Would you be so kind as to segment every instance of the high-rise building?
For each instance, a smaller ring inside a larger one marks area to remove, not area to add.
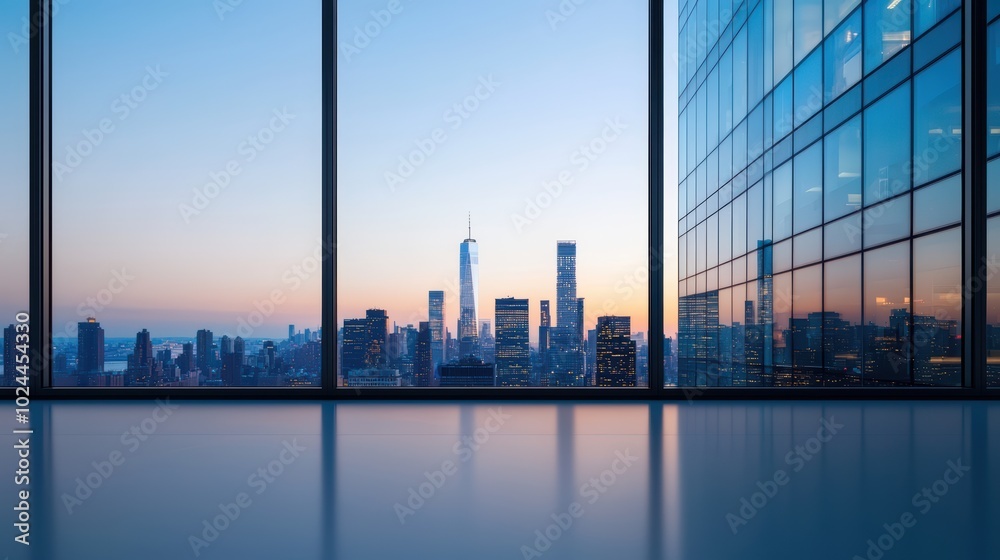
[[[194,350],[194,345],[191,343],[184,343],[182,346],[182,353],[176,358],[175,363],[178,366],[179,374],[182,378],[186,378],[191,371],[195,367]]]
[[[471,236],[471,217],[468,237],[461,243],[460,248],[459,279],[460,283],[460,305],[457,334],[460,350],[461,358],[468,356],[480,357],[478,330],[479,276],[479,258],[477,241]]]
[[[496,300],[495,313],[496,337],[495,342],[496,364],[496,385],[503,387],[521,387],[530,386],[531,365],[529,339],[529,303],[527,299],[504,298]]]
[[[224,386],[235,387],[243,385],[242,378],[245,361],[245,343],[242,337],[237,337],[232,341],[231,352],[223,353],[221,359],[222,363],[221,368],[221,375]]]
[[[214,344],[212,331],[205,329],[197,331],[196,340],[196,366],[200,371],[203,379],[207,379],[211,377],[212,369],[214,365]]]
[[[583,338],[582,301],[577,297],[576,260],[576,241],[559,241],[557,247],[557,324],[550,332],[550,343],[547,351],[548,367],[548,385],[554,387],[580,387],[586,384]]]
[[[367,347],[365,359],[365,364],[367,368],[383,368],[387,366],[389,357],[387,349],[388,327],[388,316],[385,310],[377,309],[371,309],[366,311],[367,333]]]
[[[598,318],[596,331],[596,386],[601,387],[636,387],[636,342],[631,339],[630,324],[630,317],[618,316],[604,316]]]
[[[367,319],[346,319],[342,330],[340,359],[341,363],[341,376],[345,378],[350,371],[357,369],[365,369],[367,362],[369,325]]]
[[[291,323],[288,327],[288,340],[290,341],[294,341],[296,332],[295,329],[295,325]]]
[[[148,330],[144,329],[136,334],[136,338],[132,353],[129,357],[128,370],[129,380],[128,385],[137,386],[152,386],[156,384],[156,362],[152,347],[151,336]]]
[[[550,343],[551,317],[549,300],[542,300],[540,303],[540,320],[538,334],[538,369],[535,376],[539,384],[547,385],[549,368],[547,355]]]
[[[432,334],[430,322],[420,322],[414,351],[413,378],[413,385],[420,387],[427,387],[431,385],[433,379]]]
[[[440,382],[440,387],[492,387],[496,385],[494,364],[486,364],[477,358],[470,356],[441,367]]]
[[[495,338],[493,334],[492,324],[490,320],[482,320],[481,318],[479,332],[479,345],[482,359],[486,363],[495,363]]]
[[[4,386],[13,386],[16,375],[16,326],[12,324],[3,329],[3,354],[4,376]]]
[[[90,317],[84,322],[78,323],[77,338],[77,372],[82,374],[103,373],[105,358],[104,330],[94,317]]]
[[[431,369],[432,377],[436,375],[437,370],[441,364],[445,363],[448,358],[446,338],[445,295],[444,291],[435,290],[429,292],[429,327],[431,335],[431,346],[432,364]]]

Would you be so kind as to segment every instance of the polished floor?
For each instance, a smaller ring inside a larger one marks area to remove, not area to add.
[[[559,403],[386,403],[60,402],[32,404],[30,548],[14,543],[14,477],[4,474],[0,488],[4,543],[0,557],[57,560],[258,559],[731,559],[1000,559],[1000,455],[1000,402],[711,402],[652,404]],[[16,470],[15,437],[0,435],[0,463],[9,472]],[[14,408],[4,405],[0,414],[14,418]]]

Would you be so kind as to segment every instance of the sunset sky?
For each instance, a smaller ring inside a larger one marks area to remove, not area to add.
[[[339,2],[339,40],[354,47],[339,49],[338,322],[381,306],[401,325],[426,320],[427,290],[449,291],[447,326],[455,330],[459,244],[465,237],[469,211],[480,247],[480,318],[491,320],[496,297],[529,297],[534,334],[540,299],[555,300],[555,242],[569,238],[578,241],[578,295],[587,301],[588,329],[605,313],[631,315],[634,331],[646,330],[647,102],[647,2],[586,2],[560,22],[549,17],[560,3],[522,0],[481,5],[453,0],[404,6],[386,25],[373,22],[386,1]],[[53,183],[54,335],[84,318],[117,275],[135,278],[96,314],[110,337],[129,336],[146,327],[156,336],[192,336],[199,327],[232,334],[275,289],[285,298],[253,337],[284,337],[289,323],[314,329],[320,322],[320,277],[313,273],[299,285],[288,282],[288,273],[314,255],[320,243],[321,111],[319,0],[243,4],[220,18],[210,3],[194,0],[160,0],[136,4],[99,0],[62,6],[54,21],[54,163],[71,165]],[[667,335],[676,331],[675,232],[676,6],[667,6],[666,137]],[[436,136],[433,153],[403,182],[389,189],[385,173],[399,170],[399,159]],[[232,161],[242,171],[196,215],[181,212]],[[274,123],[275,111],[295,115],[253,159],[248,159],[244,141]],[[2,162],[26,158],[25,136],[4,126]],[[543,184],[562,175],[572,179],[540,214],[526,213],[527,200],[547,202]],[[71,155],[90,138],[105,118],[114,126],[80,162]],[[4,283],[0,312],[10,316],[19,305],[16,278]],[[5,163],[3,189],[23,195],[27,177]],[[27,52],[0,54],[4,75],[27,63]],[[580,148],[603,136],[611,140],[602,154],[582,160]],[[27,229],[10,216],[26,216],[6,204],[1,210],[5,232]],[[452,107],[478,93],[477,107],[463,116]],[[9,108],[27,93],[7,87],[0,93]],[[20,19],[5,2],[2,20],[8,28],[18,28]],[[0,247],[6,259],[15,250],[9,236]],[[378,29],[367,43],[357,30]],[[23,111],[8,111],[8,119],[26,119]]]

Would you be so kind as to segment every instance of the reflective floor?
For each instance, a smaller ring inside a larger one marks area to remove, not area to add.
[[[4,474],[0,488],[4,545],[0,557],[44,559],[424,559],[649,559],[784,558],[805,559],[982,559],[1000,555],[1000,473],[1000,403],[868,402],[711,402],[658,404],[410,403],[361,403],[357,404],[177,402],[63,402],[32,405],[30,547],[14,544],[14,477]],[[15,437],[0,435],[0,463],[8,473],[16,470]],[[0,415],[14,417],[13,408],[4,405]]]

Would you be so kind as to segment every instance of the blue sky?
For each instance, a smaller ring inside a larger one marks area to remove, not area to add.
[[[645,329],[647,2],[589,0],[559,22],[550,19],[560,2],[402,2],[386,26],[376,21],[389,0],[340,2],[338,17],[341,42],[353,43],[359,27],[378,34],[352,51],[339,50],[339,303],[342,319],[381,305],[401,324],[426,319],[426,291],[448,288],[457,277],[458,250],[470,211],[481,254],[481,317],[490,318],[495,297],[516,296],[532,299],[532,323],[537,322],[537,300],[555,298],[555,241],[575,238],[579,244],[579,296],[587,298],[589,321],[605,311],[632,315],[636,330]],[[210,2],[201,0],[93,1],[63,5],[55,20],[54,162],[65,165],[54,184],[54,333],[81,319],[122,273],[134,279],[97,313],[111,336],[130,336],[145,326],[157,336],[190,336],[198,327],[231,333],[277,290],[284,297],[254,336],[283,336],[288,323],[310,328],[319,325],[320,282],[318,272],[292,285],[286,274],[308,260],[320,244],[321,109],[319,0],[242,4],[220,17]],[[1,92],[11,120],[3,135],[3,186],[14,202],[0,208],[3,228],[10,235],[0,247],[4,259],[27,258],[17,233],[26,233],[26,135],[26,90],[7,87]],[[667,232],[673,231],[676,88],[675,40],[667,39]],[[420,141],[441,140],[407,180],[390,190],[385,179]],[[206,207],[192,214],[197,198],[233,162],[241,172]],[[251,160],[245,142],[274,123],[275,111],[293,116]],[[573,179],[539,215],[526,214],[527,200],[545,202],[544,183],[562,176]],[[6,317],[21,307],[17,278],[5,278],[0,310]],[[27,53],[5,49],[0,57],[3,75],[27,71]],[[583,157],[580,148],[610,134],[614,137],[598,157]],[[84,158],[74,158],[93,138],[103,122],[110,129]],[[21,16],[4,3],[4,28],[17,30]],[[667,38],[676,37],[676,8],[668,5]],[[474,112],[453,110],[479,91]],[[667,271],[667,294],[675,292],[672,256]],[[670,304],[667,331],[676,327]],[[675,242],[668,233],[667,248],[672,255]]]

